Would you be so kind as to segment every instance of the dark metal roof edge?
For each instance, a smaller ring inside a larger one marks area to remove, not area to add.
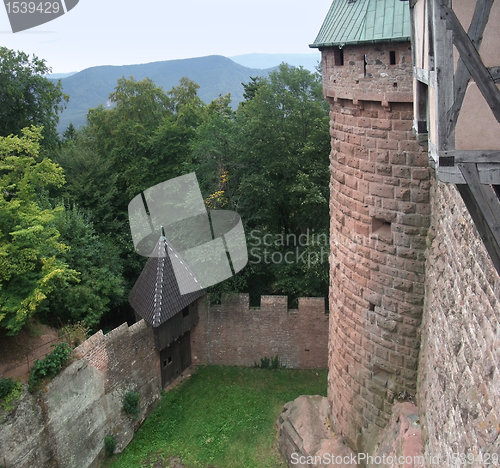
[[[319,43],[319,44],[314,43],[309,45],[310,48],[332,47],[336,46],[339,47],[343,47],[347,45],[375,44],[380,43],[406,42],[411,42],[411,36],[405,37],[393,38],[370,40],[353,41],[345,42]]]

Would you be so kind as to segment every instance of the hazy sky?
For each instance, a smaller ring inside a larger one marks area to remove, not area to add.
[[[77,71],[96,65],[115,65],[144,63],[163,60],[189,58],[215,54],[230,56],[257,52],[262,53],[306,53],[315,51],[307,46],[314,41],[329,8],[331,0],[166,0],[135,1],[127,0],[80,0],[76,6],[62,17],[24,32],[12,33],[5,8],[0,6],[0,45],[33,54],[46,60],[55,73]]]

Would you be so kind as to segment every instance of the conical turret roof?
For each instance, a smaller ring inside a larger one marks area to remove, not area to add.
[[[136,313],[152,326],[157,327],[183,309],[205,293],[197,279],[179,253],[170,246],[165,236],[161,236],[155,247],[153,256],[150,257],[129,295],[129,301]],[[179,285],[184,290],[194,291],[187,294],[181,294]]]

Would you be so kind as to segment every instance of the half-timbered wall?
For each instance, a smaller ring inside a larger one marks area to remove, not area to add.
[[[428,139],[430,153],[436,166],[437,176],[441,181],[462,184],[468,183],[459,164],[477,163],[478,178],[482,184],[500,184],[500,57],[500,36],[497,31],[500,20],[500,1],[496,0],[411,0],[413,30],[412,35],[413,47],[415,111],[414,131],[421,136],[420,141]]]

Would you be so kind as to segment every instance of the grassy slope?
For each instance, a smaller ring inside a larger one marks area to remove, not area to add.
[[[157,459],[179,456],[186,467],[247,468],[273,468],[286,466],[276,447],[277,430],[274,425],[285,403],[303,394],[315,394],[326,395],[327,371],[289,370],[265,370],[250,368],[208,366],[200,368],[188,381],[164,395],[155,411],[136,434],[134,439],[121,456],[114,458],[114,462],[107,465],[113,468],[135,468],[143,466],[162,466],[153,462]]]

